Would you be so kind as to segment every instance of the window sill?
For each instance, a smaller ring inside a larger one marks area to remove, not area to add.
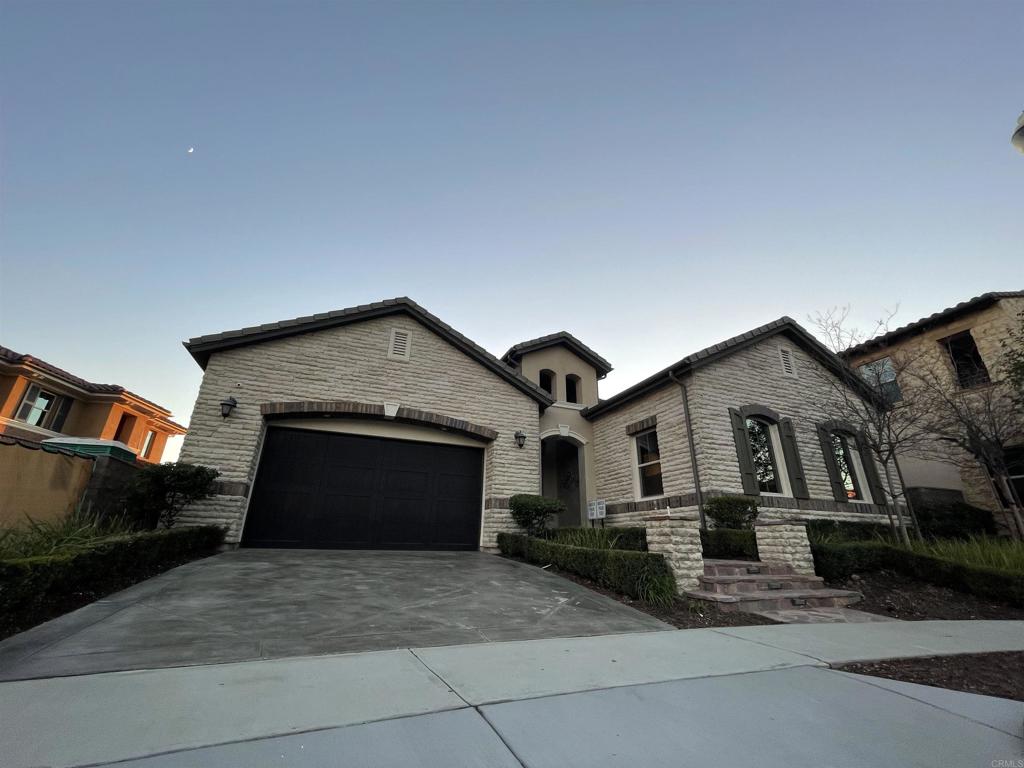
[[[554,401],[549,407],[554,407],[563,408],[571,410],[581,411],[587,407],[585,404],[573,403],[566,401]]]

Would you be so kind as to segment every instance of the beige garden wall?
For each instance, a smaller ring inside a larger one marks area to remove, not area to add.
[[[54,520],[62,517],[75,508],[87,488],[93,469],[93,459],[29,448],[16,444],[0,444],[0,528],[9,527],[25,522],[26,516],[38,520]]]

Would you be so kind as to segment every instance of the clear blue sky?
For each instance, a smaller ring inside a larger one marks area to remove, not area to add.
[[[602,386],[604,397],[696,349],[787,313],[802,321],[813,311],[848,303],[864,323],[898,302],[905,322],[987,290],[1024,288],[1024,159],[1007,142],[1024,101],[1021,62],[1024,4],[1017,2],[496,3],[0,2],[0,174],[0,342],[99,381],[120,383],[188,419],[202,373],[179,344],[183,338],[407,294],[498,355],[514,342],[564,328],[578,335],[617,367]]]

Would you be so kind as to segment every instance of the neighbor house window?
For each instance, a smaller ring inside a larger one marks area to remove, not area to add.
[[[146,434],[141,450],[141,455],[145,458],[149,458],[151,453],[156,435],[155,431],[149,430]]]
[[[663,488],[661,462],[657,431],[649,430],[635,436],[640,495],[643,497],[658,496],[663,494]]]
[[[127,413],[123,413],[120,418],[113,439],[127,445],[131,437],[136,421],[136,416]]]
[[[762,418],[747,418],[745,424],[747,431],[759,491],[763,493],[782,493],[781,479],[777,454],[772,432],[775,425]]]
[[[870,387],[879,393],[886,403],[892,403],[902,400],[902,394],[896,378],[896,373],[891,357],[885,357],[878,360],[860,366],[858,370],[861,376]]]
[[[566,401],[572,403],[580,403],[580,378],[573,374],[568,374],[565,378],[566,391],[565,396]]]
[[[37,385],[30,385],[16,414],[16,420],[35,426],[59,432],[63,426],[72,403],[71,398],[43,390]]]
[[[990,376],[977,348],[976,344],[970,332],[966,331],[946,338],[942,341],[951,361],[959,387],[965,389],[990,383]]]
[[[1024,500],[1024,447],[1007,449],[1006,454],[1006,459],[1008,470],[1009,480],[1017,496],[1018,501]]]
[[[546,369],[542,369],[539,373],[539,385],[544,391],[553,396],[554,394],[555,375],[553,371]]]

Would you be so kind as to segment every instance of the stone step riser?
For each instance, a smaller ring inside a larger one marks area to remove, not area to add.
[[[834,608],[847,607],[857,602],[861,596],[851,596],[849,597],[804,598],[806,604],[801,606],[794,605],[792,600],[787,598],[754,600],[735,603],[717,603],[719,610],[726,612],[742,611],[747,612],[783,610],[790,610],[802,608]]]
[[[788,579],[784,577],[774,578],[759,578],[748,581],[732,582],[718,582],[709,580],[705,578],[700,579],[700,589],[721,594],[741,594],[747,592],[756,592],[771,591],[775,589],[784,590],[793,590],[820,589],[824,588],[823,581],[815,578],[797,579]]]
[[[750,574],[745,567],[712,565],[705,564],[704,569],[705,576],[778,576],[792,575],[794,572],[792,567],[784,565],[770,565],[761,563],[756,565],[759,569],[759,573]]]

